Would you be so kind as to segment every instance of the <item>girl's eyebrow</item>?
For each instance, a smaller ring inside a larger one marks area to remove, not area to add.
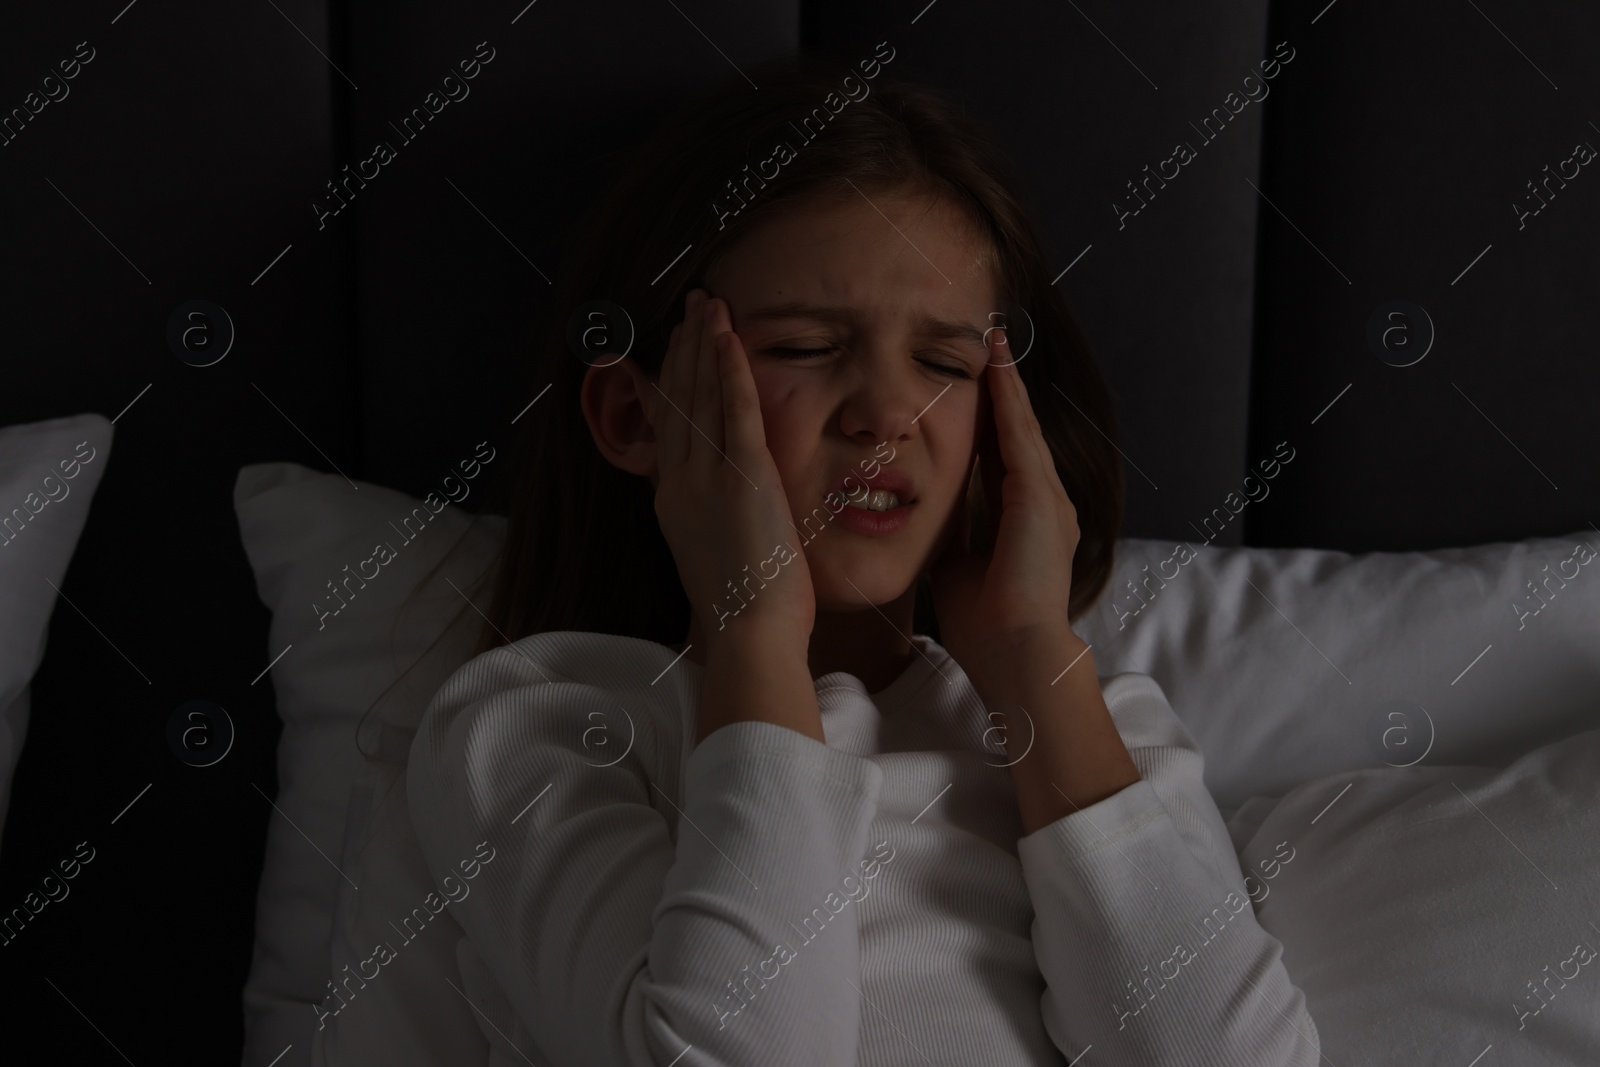
[[[801,302],[789,302],[760,308],[743,314],[739,318],[749,320],[769,320],[801,318],[846,325],[853,323],[859,318],[859,313],[853,308],[812,304]],[[970,323],[940,319],[925,314],[913,320],[913,327],[920,336],[944,340],[965,340],[986,351],[984,332]]]

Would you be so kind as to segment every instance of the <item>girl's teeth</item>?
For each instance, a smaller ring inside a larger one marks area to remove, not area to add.
[[[875,511],[886,511],[901,504],[898,496],[892,491],[879,489],[874,490],[862,497],[850,501],[848,505]]]

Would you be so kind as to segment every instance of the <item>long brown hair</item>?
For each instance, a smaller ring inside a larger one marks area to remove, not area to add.
[[[993,246],[999,297],[1027,310],[1035,331],[1032,347],[1017,365],[1064,486],[1076,508],[1081,537],[1073,562],[1069,620],[1086,612],[1108,585],[1124,507],[1124,485],[1112,399],[1086,340],[1053,278],[1030,217],[1017,197],[1009,159],[946,93],[877,73],[873,80],[828,60],[789,56],[748,70],[759,91],[741,77],[679,109],[639,151],[590,218],[556,299],[535,324],[538,388],[550,388],[519,421],[519,435],[487,485],[487,504],[417,584],[393,618],[391,641],[410,611],[427,612],[419,597],[460,549],[477,561],[494,537],[492,513],[509,513],[498,556],[459,589],[465,603],[367,709],[353,738],[382,788],[362,833],[363,842],[375,833],[406,764],[409,744],[431,695],[467,657],[538,632],[568,630],[624,635],[672,645],[686,637],[691,611],[655,514],[651,482],[613,467],[598,451],[579,405],[580,386],[589,365],[568,345],[568,319],[583,303],[602,298],[624,308],[637,333],[628,355],[655,378],[688,290],[699,286],[718,257],[769,214],[844,191],[916,188],[936,192],[960,206]],[[770,154],[776,138],[795,147],[776,178],[749,184],[754,199],[735,214],[727,183]],[[926,578],[918,580],[914,630],[940,640]],[[968,496],[977,532],[988,524],[981,491]],[[851,97],[836,115],[826,101],[842,101],[841,84]]]
[[[598,207],[553,308],[564,317],[585,302],[602,298],[624,308],[636,332],[629,355],[653,379],[688,291],[700,285],[717,258],[766,217],[813,198],[845,193],[911,187],[933,190],[962,208],[992,243],[1001,297],[1027,310],[1035,330],[1032,351],[1017,364],[1061,479],[1079,515],[1080,540],[1073,563],[1070,620],[1092,606],[1108,582],[1125,499],[1112,398],[1085,338],[1052,276],[1030,216],[1016,194],[1010,160],[949,95],[925,86],[893,80],[881,66],[853,71],[832,61],[792,55],[749,71],[759,90],[740,77],[680,108],[640,149]],[[524,422],[504,471],[517,479],[510,492],[509,522],[477,651],[541,631],[572,630],[631,636],[671,645],[684,639],[691,611],[655,514],[650,481],[616,468],[598,452],[577,399],[588,364],[568,346],[566,323],[551,321],[542,334],[537,382],[550,382],[552,395]],[[775,178],[746,181],[780,139],[794,150]],[[919,582],[915,629],[939,639],[925,578]],[[824,101],[843,101],[842,84],[851,98],[836,114]],[[739,209],[729,179],[750,202]]]

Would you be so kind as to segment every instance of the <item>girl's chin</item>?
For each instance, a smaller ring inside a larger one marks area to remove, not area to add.
[[[894,602],[914,589],[917,576],[888,573],[881,567],[866,567],[843,569],[829,568],[825,570],[812,563],[812,575],[817,611],[857,611],[867,605],[882,606]]]

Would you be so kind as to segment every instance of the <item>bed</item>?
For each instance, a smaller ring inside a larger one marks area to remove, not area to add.
[[[1123,539],[1112,586],[1076,628],[1091,644],[1102,677],[1133,670],[1154,677],[1207,757],[1207,785],[1225,815],[1259,922],[1284,944],[1284,964],[1304,992],[1329,1062],[1411,1064],[1450,1048],[1462,1064],[1494,1045],[1499,1063],[1584,1063],[1600,1046],[1600,983],[1581,983],[1585,953],[1600,945],[1593,843],[1600,839],[1600,583],[1578,569],[1537,630],[1513,610],[1529,574],[1595,555],[1600,530],[1429,552],[1355,554]],[[305,607],[328,575],[421,500],[368,483],[354,494],[342,478],[290,463],[244,467],[235,486],[239,523],[263,602],[273,609],[272,646],[305,649],[273,667],[285,729],[279,755],[284,821],[270,837],[257,914],[258,951],[245,996],[252,1042],[245,1062],[286,1047],[306,1050],[312,1064],[360,1063],[364,1041],[404,1034],[415,1064],[517,1062],[535,1046],[474,955],[458,958],[459,931],[442,916],[382,970],[383,991],[330,1021],[309,1006],[432,888],[397,781],[410,734],[362,714],[372,699],[421,703],[470,654],[470,627],[450,624],[489,568],[504,520],[443,510],[393,575],[365,586],[334,625]],[[336,865],[308,849],[297,831],[339,844]],[[409,605],[411,585],[443,563]]]
[[[1325,777],[1411,762],[1484,761],[1497,769],[1592,725],[1593,571],[1573,550],[1600,525],[1599,315],[1590,294],[1600,199],[1588,193],[1575,146],[1600,137],[1564,100],[1594,98],[1600,11],[1427,1],[1397,7],[1220,0],[1148,5],[805,2],[443,5],[283,1],[194,16],[184,5],[36,6],[0,42],[15,69],[0,185],[23,210],[7,221],[8,365],[0,427],[91,417],[116,430],[91,512],[52,544],[46,568],[62,600],[18,599],[5,712],[10,793],[0,854],[0,891],[17,907],[86,840],[97,856],[5,951],[10,1009],[50,1032],[59,1059],[172,1058],[171,990],[184,991],[184,1054],[259,1067],[308,1064],[307,999],[328,980],[347,846],[385,784],[357,780],[349,713],[421,647],[347,626],[406,580],[390,569],[309,643],[276,640],[370,544],[318,559],[311,593],[274,592],[239,503],[329,474],[417,499],[481,441],[505,450],[543,387],[527,357],[528,338],[565,322],[549,296],[583,212],[627,148],[679,100],[762,59],[806,49],[855,59],[892,46],[894,71],[955,90],[1016,156],[1051,259],[1115,392],[1128,491],[1123,563],[1095,626],[1098,662],[1150,671],[1206,744],[1210,782],[1246,844],[1272,827],[1251,797],[1303,795],[1319,833],[1360,806],[1308,788]],[[1518,1035],[1549,1034],[1590,981],[1565,928],[1520,947],[1484,940],[1482,950],[1521,969],[1499,977],[1493,1013],[1507,1024],[1555,993]],[[455,71],[454,96],[335,213],[330,187],[373,157],[375,139],[442,84]],[[227,713],[232,747],[207,765],[167,731],[192,701]],[[1404,1045],[1413,1061],[1492,1065],[1511,1043]],[[401,554],[432,562],[430,539],[484,504],[475,492]],[[1262,906],[1270,922],[1297,874],[1325,867],[1299,852]],[[77,488],[35,521],[66,515],[91,496]],[[448,585],[419,600],[421,614],[452,607]],[[104,959],[109,945],[122,965],[68,970],[60,961]],[[460,1018],[455,1037],[486,1042],[479,1020]],[[149,872],[193,871],[192,893]],[[198,300],[207,329],[185,333]],[[372,752],[405,743],[378,730]]]

